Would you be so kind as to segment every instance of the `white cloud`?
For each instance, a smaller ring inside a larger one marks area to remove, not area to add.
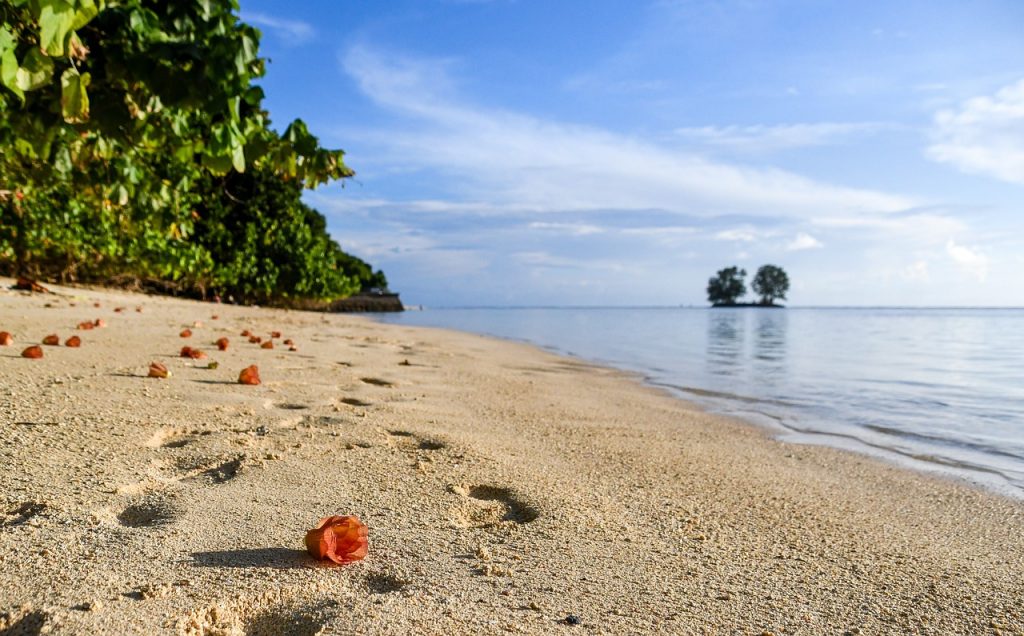
[[[553,122],[506,111],[472,106],[457,99],[449,73],[455,61],[390,60],[369,49],[355,46],[342,60],[345,69],[357,82],[364,93],[380,105],[408,118],[407,126],[395,125],[368,135],[374,148],[387,150],[391,162],[404,162],[407,166],[439,171],[460,185],[454,196],[538,211],[591,210],[664,210],[709,216],[740,211],[753,215],[788,214],[814,218],[839,214],[884,213],[911,207],[915,202],[903,196],[824,183],[778,169],[749,167],[710,160],[697,154],[675,151],[649,142],[595,128]]]
[[[953,239],[949,239],[946,245],[946,252],[954,262],[962,270],[978,280],[979,282],[983,282],[987,279],[989,270],[989,260],[987,256],[976,248],[971,248],[956,244]]]
[[[941,111],[935,116],[932,134],[933,142],[927,149],[927,156],[936,161],[950,164],[964,172],[991,176],[1008,182],[1024,184],[1024,79],[1001,89],[993,96],[979,96],[966,101],[958,109]]]
[[[743,242],[752,242],[758,239],[759,234],[757,230],[750,226],[742,226],[744,227],[730,229],[721,231],[715,234],[714,238],[718,240],[736,241]]]
[[[793,148],[829,145],[846,142],[852,139],[871,136],[894,126],[878,122],[865,122],[843,123],[822,122],[824,123],[801,123],[781,125],[721,126],[688,127],[675,129],[675,133],[690,141],[710,146],[725,148],[731,150],[751,153],[768,152]]]
[[[907,266],[902,272],[902,276],[906,281],[927,282],[930,280],[929,265],[926,260],[920,259]]]
[[[306,22],[277,17],[262,13],[244,12],[242,16],[242,21],[270,30],[287,41],[295,43],[305,42],[313,38],[315,34],[314,28]]]
[[[797,251],[822,248],[823,244],[819,240],[807,233],[803,232],[799,232],[786,246],[786,251]]]
[[[575,236],[583,236],[604,233],[605,229],[592,224],[570,223],[536,222],[530,222],[528,228],[536,230],[545,230],[568,234]]]

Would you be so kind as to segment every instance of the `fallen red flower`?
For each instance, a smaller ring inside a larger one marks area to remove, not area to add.
[[[55,346],[61,344],[58,335],[54,334],[50,334],[43,338],[42,344],[46,345]]]
[[[339,564],[345,564],[363,559],[368,551],[368,528],[355,516],[330,516],[320,520],[316,528],[308,531],[305,538],[307,550],[311,556],[320,560],[329,560]]]
[[[241,371],[238,379],[238,383],[250,385],[259,385],[261,382],[259,375],[258,367],[255,365],[251,365]]]
[[[13,344],[13,336],[8,332],[4,331],[0,333],[0,346],[8,346]]]
[[[76,348],[81,346],[81,339],[77,336],[70,336],[65,342],[65,346],[70,347],[74,347]]]
[[[27,358],[43,358],[43,351],[41,347],[37,345],[34,345],[27,348],[22,352],[21,356]]]
[[[50,293],[48,289],[40,285],[34,280],[22,277],[17,279],[13,289],[43,293]]]

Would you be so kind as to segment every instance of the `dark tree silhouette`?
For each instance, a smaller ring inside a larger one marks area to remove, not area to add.
[[[751,285],[753,291],[761,297],[761,305],[772,305],[776,299],[785,300],[789,285],[789,278],[783,269],[774,265],[763,265],[757,271]]]
[[[734,266],[717,271],[716,277],[709,279],[707,291],[709,301],[714,305],[734,305],[737,299],[746,293],[746,287],[744,281],[747,272]]]

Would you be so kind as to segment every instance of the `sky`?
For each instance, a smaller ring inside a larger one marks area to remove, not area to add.
[[[752,275],[764,263],[783,267],[792,281],[788,299],[793,306],[1024,306],[1024,3],[1017,0],[860,0],[306,0],[241,0],[241,18],[263,32],[265,106],[279,130],[301,117],[326,147],[343,149],[357,177],[307,192],[303,199],[326,216],[329,230],[342,247],[382,269],[405,303],[429,306],[706,305],[706,282],[717,270],[736,264]]]

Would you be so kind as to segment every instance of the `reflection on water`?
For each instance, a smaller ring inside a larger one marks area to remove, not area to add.
[[[709,373],[721,376],[736,376],[741,369],[744,346],[745,325],[743,324],[744,312],[727,309],[712,311],[708,313],[707,361]]]
[[[708,373],[717,376],[741,379],[746,382],[768,387],[774,386],[786,376],[788,318],[784,311],[760,309],[735,309],[717,308],[707,312],[706,360]]]

